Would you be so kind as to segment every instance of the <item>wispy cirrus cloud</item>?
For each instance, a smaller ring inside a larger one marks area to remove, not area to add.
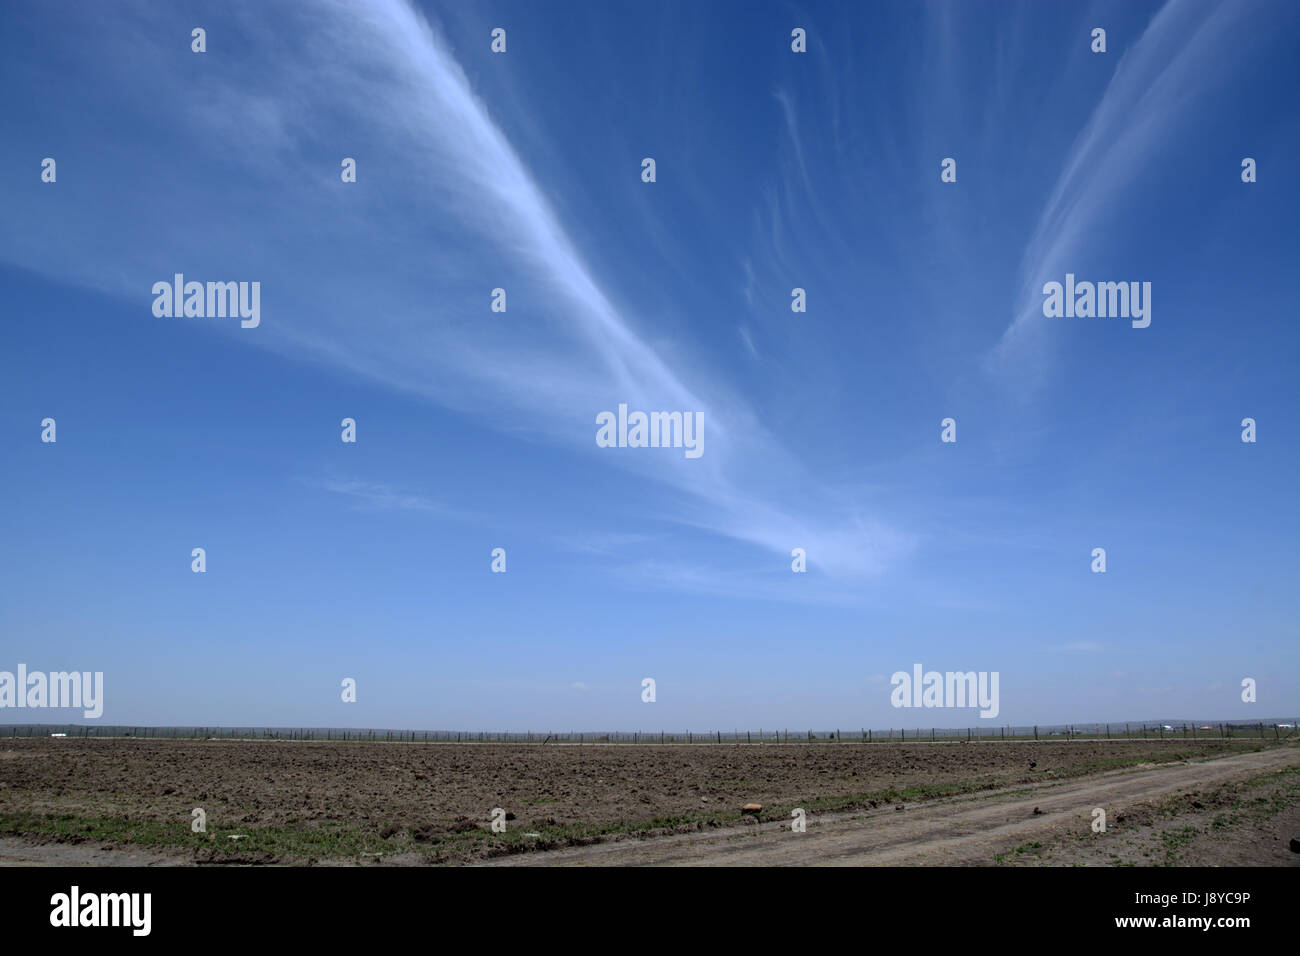
[[[1068,651],[1085,652],[1097,652],[1103,649],[1101,644],[1093,641],[1078,641],[1060,645],[1059,649]]]
[[[153,280],[184,270],[196,278],[247,276],[262,281],[264,319],[256,334],[237,338],[299,359],[324,363],[448,406],[492,428],[564,444],[588,459],[582,467],[625,469],[674,490],[674,510],[664,517],[785,555],[795,543],[815,555],[819,572],[850,577],[876,573],[915,546],[910,535],[862,517],[808,471],[688,342],[650,343],[644,318],[617,304],[582,255],[539,182],[490,113],[439,31],[402,0],[372,0],[277,8],[236,4],[230,13],[241,30],[238,69],[210,52],[187,86],[170,50],[158,44],[166,26],[147,31],[101,11],[86,24],[105,48],[116,50],[95,89],[146,129],[158,113],[182,117],[167,133],[194,162],[160,164],[147,145],[106,155],[92,194],[71,189],[46,195],[25,213],[64,222],[64,232],[0,240],[0,256],[10,262],[80,280],[142,301]],[[634,408],[703,411],[707,454],[694,462],[654,455],[600,454],[594,443],[595,415],[623,401]],[[419,496],[359,484],[331,489],[374,506],[435,511]],[[488,289],[508,286],[511,313],[495,317],[488,310]],[[358,183],[339,185],[336,155],[357,155]],[[292,49],[269,37],[282,33],[298,38]],[[249,122],[232,130],[230,117],[247,115]],[[267,31],[265,16],[285,19]],[[789,98],[780,102],[793,123]],[[194,209],[204,228],[191,227]]]
[[[315,480],[302,480],[306,485],[352,499],[358,508],[377,511],[413,511],[446,518],[470,519],[474,516],[463,510],[451,507],[422,495],[397,491],[382,483],[356,480],[330,478]]]
[[[1251,52],[1268,34],[1246,28],[1268,17],[1263,4],[1236,0],[1211,4],[1181,0],[1167,0],[1133,46],[1122,55],[1107,89],[1073,144],[1023,256],[1018,304],[1013,318],[986,359],[986,370],[1032,389],[1046,376],[1048,365],[1042,353],[1052,329],[1042,318],[1042,283],[1062,279],[1073,257],[1088,247],[1090,229],[1144,171],[1148,171],[1178,125],[1192,119],[1201,96],[1223,82],[1224,77],[1250,61]]]
[[[639,548],[650,542],[662,540],[663,535],[630,532],[626,533],[608,532],[594,532],[586,534],[565,536],[558,541],[561,546],[574,552],[606,556],[624,553],[629,550]]]

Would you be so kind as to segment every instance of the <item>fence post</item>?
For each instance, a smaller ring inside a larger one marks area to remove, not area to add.
[[[1034,727],[1034,739],[1038,741],[1038,728],[1036,724]]]

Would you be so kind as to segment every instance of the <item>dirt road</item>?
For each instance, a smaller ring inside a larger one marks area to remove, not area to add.
[[[630,840],[496,859],[482,865],[631,865],[789,866],[794,865],[894,866],[931,865],[984,865],[1026,843],[1090,837],[1094,808],[1103,808],[1113,829],[1094,838],[1097,842],[1109,840],[1124,830],[1125,810],[1180,794],[1206,794],[1225,784],[1300,765],[1300,748],[1288,747],[1212,760],[1117,771],[1081,779],[885,809],[808,817],[806,833],[793,833],[787,820],[762,822],[740,831],[702,832],[643,840]],[[1295,804],[1284,814],[1287,828],[1295,824]],[[1300,855],[1287,859],[1284,854],[1268,862],[1298,863]]]

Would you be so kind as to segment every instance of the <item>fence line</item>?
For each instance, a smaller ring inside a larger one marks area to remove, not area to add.
[[[1286,739],[1294,736],[1300,721],[1230,721],[1169,724],[1158,722],[1036,726],[971,726],[959,728],[903,728],[836,730],[790,729],[679,731],[476,731],[334,728],[210,727],[22,724],[0,725],[0,737],[126,737],[147,739],[353,741],[426,743],[635,744],[722,744],[858,743],[1047,740],[1058,738],[1065,740],[1201,739],[1206,738]]]

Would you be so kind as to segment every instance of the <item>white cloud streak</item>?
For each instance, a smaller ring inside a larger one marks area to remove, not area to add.
[[[62,232],[0,243],[0,256],[32,268],[55,271],[148,302],[142,290],[173,271],[259,278],[263,289],[263,326],[238,340],[336,366],[457,409],[495,429],[566,443],[596,465],[626,469],[672,488],[676,513],[664,516],[775,552],[779,561],[795,546],[805,547],[819,572],[851,576],[877,573],[912,546],[909,536],[862,519],[778,443],[715,369],[691,367],[687,343],[650,343],[629,315],[612,301],[561,223],[542,186],[521,159],[437,31],[409,4],[399,0],[331,1],[309,8],[276,8],[290,22],[268,29],[262,4],[232,8],[249,42],[238,69],[205,70],[193,89],[178,85],[153,39],[107,16],[91,25],[107,48],[121,47],[111,62],[133,64],[93,86],[121,111],[138,111],[123,124],[148,128],[157,113],[179,117],[174,134],[198,161],[191,167],[150,144],[106,162],[99,204],[70,201],[60,211]],[[635,408],[704,412],[707,453],[698,460],[596,448],[595,414],[623,402]],[[359,486],[335,491],[387,506],[427,511],[420,498]],[[359,184],[342,187],[320,156],[358,155]],[[488,291],[511,275],[509,317],[489,313]],[[251,116],[255,134],[231,131],[230,116]],[[292,50],[267,37],[283,32],[296,38]]]
[[[1247,2],[1207,3],[1170,0],[1156,14],[1138,41],[1123,55],[1102,98],[1068,152],[1067,159],[1024,254],[1019,305],[1012,320],[988,358],[988,370],[1018,379],[1031,388],[1045,375],[1046,363],[1041,353],[1044,337],[1052,334],[1042,314],[1042,284],[1048,280],[1062,281],[1072,257],[1086,244],[1096,219],[1152,162],[1176,126],[1190,118],[1200,96],[1220,83],[1225,75],[1248,59],[1253,41],[1258,42],[1259,33],[1239,29],[1263,14],[1257,5]]]

